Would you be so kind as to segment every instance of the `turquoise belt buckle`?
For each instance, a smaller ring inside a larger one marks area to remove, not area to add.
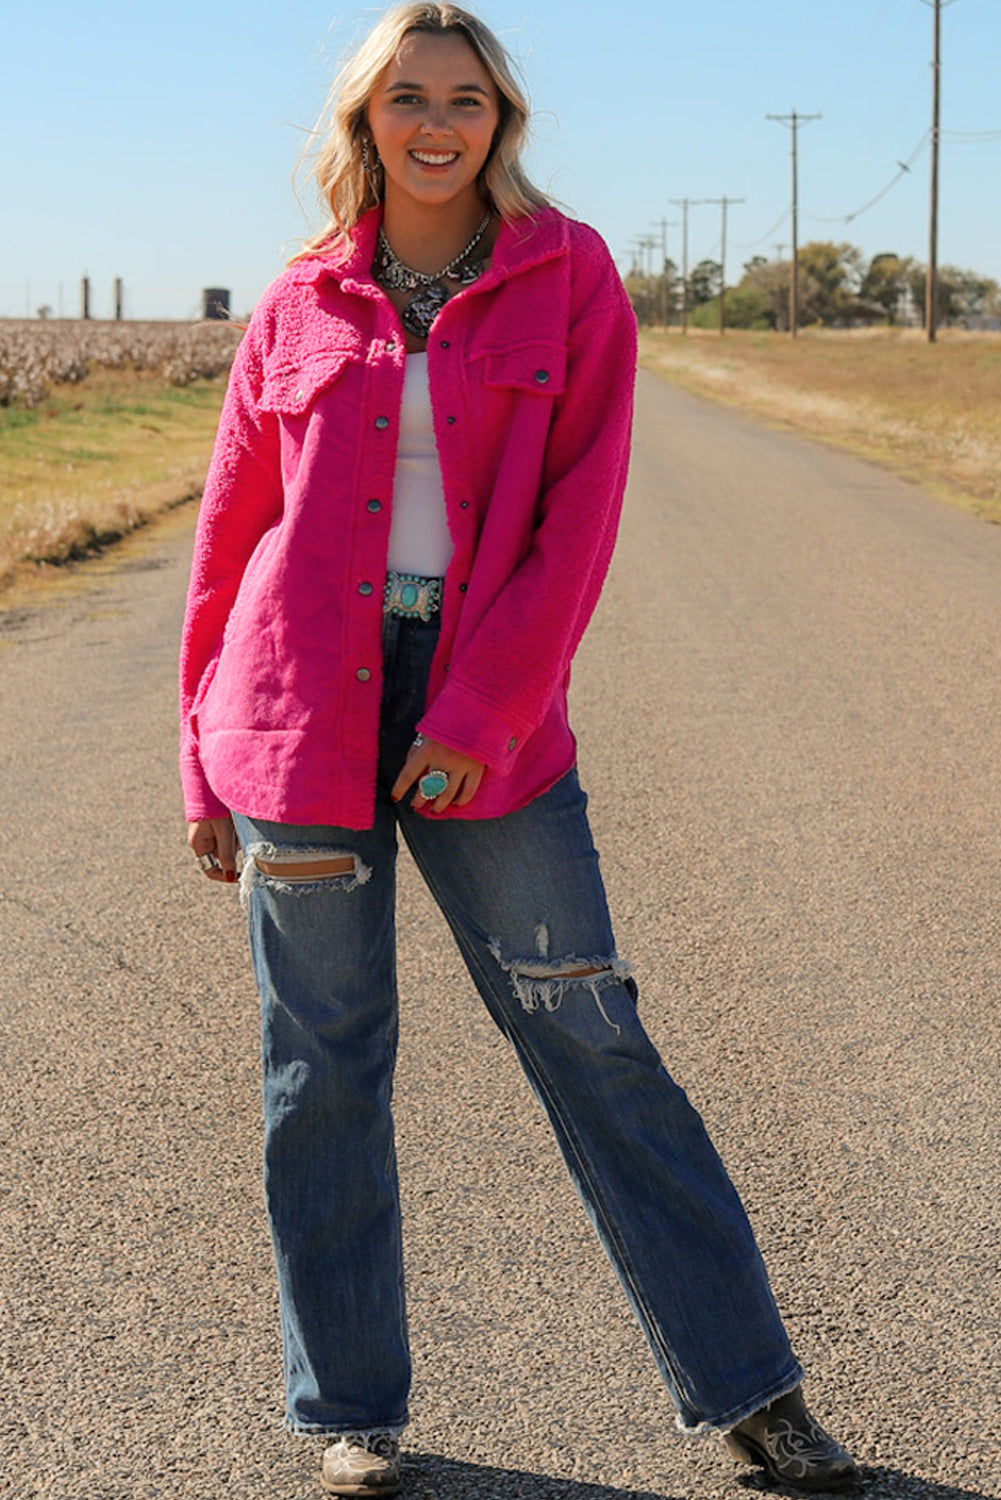
[[[386,578],[384,597],[384,612],[401,618],[413,618],[427,622],[441,609],[442,579],[437,577],[431,578],[388,571]]]

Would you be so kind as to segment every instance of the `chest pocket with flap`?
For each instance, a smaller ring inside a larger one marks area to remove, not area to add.
[[[282,416],[294,416],[306,413],[318,395],[336,381],[350,366],[361,362],[362,356],[346,350],[329,350],[312,356],[292,365],[283,365],[270,368],[266,365],[260,402],[261,409]]]
[[[566,382],[567,351],[565,346],[555,343],[533,343],[486,350],[481,355],[484,384],[489,388],[518,390],[533,394],[552,397],[564,393]]]

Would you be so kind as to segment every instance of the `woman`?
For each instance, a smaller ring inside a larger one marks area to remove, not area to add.
[[[719,1429],[739,1457],[806,1491],[843,1487],[856,1476],[851,1459],[807,1415],[793,1358],[745,1214],[697,1116],[665,1071],[637,1019],[635,987],[615,952],[566,716],[567,671],[609,564],[626,473],[636,341],[632,313],[606,249],[594,232],[553,210],[518,165],[527,109],[500,44],[477,19],[447,4],[407,4],[386,15],[339,78],[317,175],[332,223],[262,298],[235,361],[199,522],[182,653],[182,765],[191,846],[210,880],[234,880],[240,843],[255,970],[263,1005],[266,1184],[280,1286],[289,1427],[328,1436],[321,1481],[333,1494],[393,1494],[410,1378],[390,1097],[396,1038],[394,867],[398,827],[448,921],[479,990],[544,1105],[575,1183],[647,1336],[685,1429]]]

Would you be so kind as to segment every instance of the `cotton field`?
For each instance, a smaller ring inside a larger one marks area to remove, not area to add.
[[[54,385],[84,380],[90,369],[98,367],[159,372],[166,383],[183,387],[198,379],[214,377],[229,367],[242,330],[226,322],[170,323],[0,320],[0,406],[36,406]]]

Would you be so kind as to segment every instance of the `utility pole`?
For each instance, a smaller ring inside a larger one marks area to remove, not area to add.
[[[921,0],[933,10],[933,80],[929,227],[929,250],[926,286],[925,324],[927,342],[935,342],[937,333],[938,309],[938,209],[939,183],[940,107],[940,76],[941,16],[943,0]],[[945,4],[952,4],[955,0],[944,0]]]
[[[702,200],[707,203],[715,203],[721,205],[722,213],[721,237],[720,282],[720,325],[719,330],[721,337],[725,332],[726,325],[725,320],[726,264],[727,216],[727,210],[729,203],[738,204],[746,202],[744,198],[736,199],[724,196],[720,199]]]
[[[661,308],[663,315],[663,325],[665,329],[669,326],[670,318],[670,287],[668,283],[668,248],[667,231],[669,227],[678,227],[677,221],[669,221],[665,219],[654,221],[653,227],[660,229],[661,269],[661,276],[662,294]]]
[[[683,233],[681,327],[682,334],[687,335],[688,327],[688,298],[689,294],[688,279],[688,214],[690,206],[696,206],[704,200],[677,199],[668,200],[673,204],[681,206],[683,211],[682,224]]]
[[[638,242],[645,255],[645,269],[646,297],[648,318],[651,325],[655,323],[655,313],[652,281],[653,251],[658,243],[653,236],[642,236]]]
[[[933,0],[933,90],[931,142],[930,200],[929,217],[929,251],[926,281],[926,337],[928,342],[935,342],[937,334],[937,295],[938,275],[937,258],[938,236],[938,193],[939,159],[941,5],[940,0]]]
[[[791,132],[792,183],[792,203],[791,208],[792,230],[792,261],[790,291],[789,331],[794,338],[797,334],[799,300],[798,295],[798,166],[797,145],[798,129],[800,125],[822,118],[822,114],[800,115],[793,109],[788,116],[767,115],[766,119],[789,125]]]
[[[634,258],[633,263],[635,273],[643,282],[642,305],[642,316],[637,314],[641,323],[647,320],[652,322],[649,312],[650,308],[649,255],[651,246],[656,242],[647,237],[638,237],[631,241],[631,246]]]

